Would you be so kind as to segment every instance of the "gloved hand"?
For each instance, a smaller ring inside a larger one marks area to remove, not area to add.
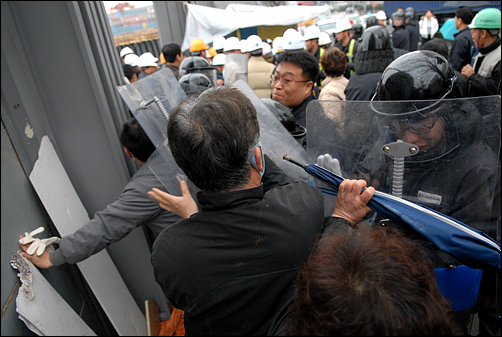
[[[45,249],[49,251],[53,250],[52,243],[59,243],[60,239],[56,237],[53,237],[44,239],[34,238],[33,236],[41,233],[44,231],[44,227],[40,227],[29,233],[25,232],[25,236],[19,240],[19,244],[25,245],[31,243],[26,252],[30,255],[33,255],[36,251],[38,256],[41,256]]]
[[[340,176],[342,176],[341,168],[338,159],[334,158],[331,157],[330,154],[323,154],[325,155],[320,155],[317,159],[317,165],[322,167]]]

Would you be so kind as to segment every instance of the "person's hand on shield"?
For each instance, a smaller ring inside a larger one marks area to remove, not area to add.
[[[153,199],[159,202],[160,207],[166,210],[174,213],[184,218],[188,218],[194,213],[198,212],[198,208],[196,203],[191,195],[188,187],[186,181],[181,181],[180,186],[182,193],[181,197],[174,196],[155,188],[148,192],[148,195]]]

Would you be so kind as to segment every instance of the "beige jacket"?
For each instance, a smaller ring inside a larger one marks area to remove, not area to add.
[[[346,96],[344,92],[349,80],[342,75],[337,77],[327,77],[323,80],[322,84],[322,88],[319,96],[319,100],[346,100]]]
[[[271,98],[271,76],[276,66],[268,62],[261,56],[251,56],[248,62],[248,84],[260,98]]]

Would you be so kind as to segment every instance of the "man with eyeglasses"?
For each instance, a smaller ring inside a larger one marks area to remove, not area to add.
[[[395,60],[385,69],[369,107],[377,117],[377,122],[381,137],[356,171],[354,176],[366,179],[368,184],[380,190],[423,205],[459,220],[471,227],[484,232],[496,240],[498,222],[501,214],[500,185],[500,163],[497,157],[500,145],[500,134],[490,134],[499,141],[491,149],[486,140],[490,129],[484,122],[481,114],[485,114],[498,104],[498,125],[500,129],[500,98],[492,97],[492,101],[488,104],[480,99],[465,99],[454,70],[444,57],[434,52],[424,50],[407,53]],[[486,312],[495,310],[495,285],[493,276],[484,271],[477,306]],[[466,334],[472,307],[454,311],[455,333]],[[443,252],[437,253],[437,249],[430,249],[437,268],[461,265],[458,261]],[[385,226],[393,226],[405,231],[400,225],[384,222]]]
[[[296,122],[305,127],[306,125],[306,108],[309,102],[316,99],[313,93],[313,88],[319,72],[318,62],[314,56],[307,51],[285,51],[279,55],[277,67],[271,77],[272,99],[282,103],[291,109]]]

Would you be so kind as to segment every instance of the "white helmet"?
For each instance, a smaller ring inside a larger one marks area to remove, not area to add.
[[[230,37],[224,41],[224,50],[225,52],[229,51],[236,50],[240,49],[239,39],[236,37]]]
[[[150,52],[146,52],[141,55],[138,60],[138,66],[143,67],[157,66],[157,64],[158,58],[154,57]]]
[[[321,32],[319,38],[319,44],[320,46],[329,45],[332,43],[331,37],[329,33],[325,32]]]
[[[138,64],[139,56],[135,54],[127,54],[124,59],[124,63],[127,64],[128,64],[134,67],[134,66],[138,66]]]
[[[219,36],[215,38],[213,42],[213,48],[216,50],[222,50],[224,47],[225,37],[221,36]]]
[[[242,54],[243,53],[249,52],[248,47],[248,41],[245,39],[243,39],[239,41],[239,48]]]
[[[273,47],[272,52],[275,54],[279,53],[283,51],[284,51],[283,42],[284,41],[283,37],[279,36],[280,37],[276,37],[273,41]]]
[[[255,35],[252,35],[247,38],[247,47],[246,51],[249,52],[257,50],[261,48],[262,48],[262,40],[259,36]]]
[[[320,30],[318,26],[313,25],[306,27],[306,28],[304,32],[304,40],[319,39],[320,35]]]
[[[284,38],[283,42],[283,46],[285,50],[290,50],[305,49],[306,47],[304,37],[297,31],[293,29],[291,32],[289,29],[284,33],[283,38]]]
[[[129,54],[133,54],[134,52],[130,47],[127,47],[123,48],[120,52],[120,57],[122,58],[127,55]]]
[[[271,55],[272,53],[272,48],[269,43],[265,42],[262,42],[262,48],[263,50],[262,55],[264,56]]]
[[[338,33],[349,30],[353,27],[352,26],[350,23],[349,19],[345,18],[343,18],[336,22],[335,33],[335,34]]]
[[[213,57],[212,64],[215,66],[220,65],[224,65],[225,63],[226,55],[224,54],[218,54]]]
[[[385,12],[381,10],[382,11],[378,11],[376,15],[376,19],[379,20],[386,20],[387,18],[386,14]]]

